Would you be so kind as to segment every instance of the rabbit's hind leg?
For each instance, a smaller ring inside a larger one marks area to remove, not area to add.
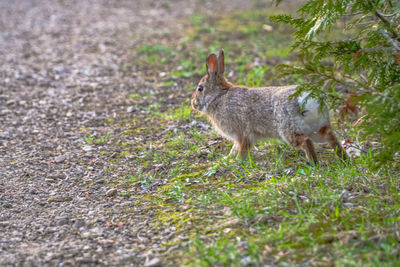
[[[338,157],[345,161],[347,161],[349,158],[347,154],[341,145],[333,131],[330,126],[323,126],[318,132],[318,133],[325,141],[329,143],[334,150],[335,150]]]
[[[302,149],[304,150],[306,154],[306,158],[310,161],[312,160],[313,163],[317,165],[318,163],[318,161],[314,146],[314,145],[311,139],[310,138],[306,138],[306,139],[302,145]]]
[[[295,134],[291,140],[291,144],[297,147],[301,147],[304,151],[308,160],[313,162],[314,164],[318,164],[318,161],[313,142],[312,141],[310,138],[303,134]]]

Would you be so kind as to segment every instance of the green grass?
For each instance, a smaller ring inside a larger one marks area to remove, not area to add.
[[[289,59],[290,53],[290,29],[284,26],[275,24],[268,18],[272,15],[276,15],[278,11],[264,9],[224,14],[218,16],[212,15],[196,14],[190,18],[185,32],[185,36],[177,47],[157,43],[142,45],[136,49],[135,63],[141,58],[143,68],[157,71],[161,70],[170,74],[167,78],[186,78],[199,77],[205,73],[204,62],[207,55],[212,52],[217,52],[220,48],[224,48],[226,52],[227,70],[232,70],[235,74],[231,81],[252,85],[259,85],[263,82],[284,83],[285,79],[277,79],[278,73],[272,66],[284,59]],[[169,86],[174,84],[173,80],[167,80],[163,82],[163,86]]]
[[[89,135],[82,138],[85,142],[92,144],[103,144],[107,142],[112,132],[108,131],[105,135],[97,137],[94,135]]]
[[[159,64],[166,63],[170,57],[174,54],[173,50],[166,46],[161,44],[156,44],[154,45],[143,45],[138,48],[137,51],[138,54],[144,57],[144,60],[146,64]]]
[[[270,22],[269,17],[278,11],[258,9],[217,15],[196,14],[188,20],[181,43],[177,46],[150,44],[138,47],[134,52],[143,60],[141,68],[149,68],[151,84],[159,87],[131,93],[131,101],[140,108],[132,120],[109,123],[116,127],[124,129],[121,134],[114,133],[103,140],[115,144],[117,152],[103,170],[113,175],[119,168],[125,174],[117,185],[130,193],[120,197],[131,197],[135,204],[155,213],[151,218],[149,227],[156,229],[175,228],[175,236],[170,240],[162,240],[162,246],[169,252],[162,256],[165,263],[171,266],[187,265],[192,266],[261,266],[265,265],[290,266],[314,265],[321,266],[395,266],[399,261],[400,221],[399,170],[400,162],[394,160],[390,166],[377,170],[372,169],[370,153],[355,158],[347,165],[336,159],[332,150],[319,148],[320,166],[310,166],[302,153],[278,140],[261,141],[252,152],[250,159],[244,162],[226,158],[232,145],[218,136],[215,131],[206,127],[208,120],[191,110],[189,97],[194,86],[205,71],[204,62],[207,55],[224,47],[227,55],[226,73],[233,72],[232,81],[251,86],[296,83],[296,78],[278,78],[274,65],[286,61],[298,60],[289,51],[290,37],[287,28]],[[349,123],[337,129],[339,136],[344,135],[361,144],[358,129]],[[168,74],[160,80],[159,70]],[[88,143],[101,138],[89,136]]]
[[[194,266],[242,266],[248,264],[270,264],[285,265],[302,264],[331,265],[391,265],[399,260],[398,242],[400,237],[397,230],[400,225],[400,204],[398,173],[398,161],[390,168],[373,171],[370,167],[371,154],[362,155],[347,165],[336,159],[332,150],[325,154],[319,154],[322,158],[320,166],[310,166],[298,151],[280,142],[268,141],[257,144],[258,150],[253,152],[250,160],[244,162],[225,158],[231,146],[228,142],[215,143],[217,136],[212,130],[205,131],[193,126],[185,131],[177,130],[164,132],[159,143],[151,141],[157,149],[142,151],[135,162],[142,166],[163,165],[166,171],[163,175],[140,172],[128,175],[124,182],[133,188],[150,186],[163,176],[168,182],[152,192],[151,205],[159,209],[153,224],[162,223],[163,227],[177,227],[179,234],[189,238],[186,242],[174,241],[163,246],[178,245],[179,249],[165,257],[172,262]],[[171,122],[181,122],[180,116],[164,115]],[[191,213],[181,213],[181,207],[189,208]],[[182,105],[177,110],[185,111],[187,107]],[[163,116],[152,115],[155,121]],[[181,114],[181,111],[173,113],[168,109],[168,114]],[[193,120],[192,114],[184,120]]]
[[[196,192],[187,196],[201,210],[217,209],[221,207],[230,211],[231,216],[239,221],[234,227],[219,228],[219,222],[214,225],[217,236],[213,238],[202,238],[200,234],[192,239],[189,249],[192,254],[189,261],[193,266],[224,265],[240,265],[246,262],[259,263],[268,262],[269,257],[279,258],[275,263],[284,264],[318,262],[325,257],[322,264],[334,262],[346,265],[361,264],[369,261],[381,264],[398,261],[399,256],[397,246],[399,237],[394,231],[399,225],[400,219],[398,189],[399,183],[390,172],[383,171],[376,173],[367,170],[368,158],[361,157],[347,166],[337,161],[323,167],[316,167],[300,164],[296,166],[291,175],[279,175],[279,168],[266,169],[235,164],[231,165],[223,164],[224,168],[228,168],[233,179],[216,177],[224,180],[225,188],[220,191],[213,187],[200,193]],[[347,200],[342,198],[344,190],[351,193]],[[241,243],[237,242],[238,236],[246,245],[246,249],[241,248]],[[188,187],[188,194],[193,191]],[[233,230],[235,235],[228,235]]]

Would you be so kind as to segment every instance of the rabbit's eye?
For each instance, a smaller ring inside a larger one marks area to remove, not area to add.
[[[204,87],[201,85],[199,85],[197,89],[199,90],[197,91],[201,91],[199,92],[203,91]]]

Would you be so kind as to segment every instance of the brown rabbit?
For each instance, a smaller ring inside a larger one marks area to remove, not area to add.
[[[335,135],[330,125],[329,114],[325,106],[321,108],[318,101],[309,96],[302,108],[302,104],[309,94],[304,94],[299,97],[289,98],[296,90],[296,86],[250,88],[232,84],[223,76],[224,70],[224,51],[220,50],[218,57],[214,54],[209,55],[206,60],[207,73],[200,81],[191,98],[191,104],[194,109],[206,114],[217,131],[223,136],[233,142],[233,146],[229,155],[233,155],[238,152],[238,156],[245,158],[248,151],[257,140],[268,138],[277,138],[293,146],[302,148],[305,152],[307,159],[318,162],[313,142],[329,142],[340,158],[344,160],[348,157]]]

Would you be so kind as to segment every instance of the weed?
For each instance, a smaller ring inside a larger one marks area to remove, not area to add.
[[[167,80],[169,81],[165,81],[161,84],[165,87],[169,87],[176,84],[176,82],[172,80]]]
[[[125,180],[125,182],[132,183],[138,182],[139,180],[139,179],[132,175],[128,174],[127,173],[128,179]]]
[[[182,182],[178,182],[174,185],[173,185],[170,191],[167,191],[163,192],[163,194],[171,199],[172,199],[178,202],[178,203],[182,203],[184,199],[184,194],[183,190],[184,186]]]
[[[169,47],[159,44],[155,44],[157,45],[143,45],[137,49],[137,53],[140,55],[144,55],[145,61],[148,64],[153,64],[166,63],[166,61],[175,53]]]
[[[153,181],[155,177],[149,173],[146,173],[146,174],[139,170],[138,169],[136,176],[129,174],[125,175],[129,178],[123,180],[123,182],[127,183],[131,183],[133,184],[137,183],[142,186],[146,186],[151,184]]]
[[[111,132],[107,132],[104,136],[99,136],[101,137],[97,138],[93,136],[88,136],[81,138],[88,143],[95,144],[105,144],[108,140],[111,134]]]
[[[186,103],[183,103],[180,107],[174,110],[172,116],[170,117],[181,121],[188,121],[191,115],[191,113],[192,109],[190,105]]]
[[[151,55],[159,53],[160,54],[162,53],[168,55],[172,54],[172,50],[164,45],[157,44],[155,45],[144,45],[138,48],[137,51],[140,54],[144,54]]]

